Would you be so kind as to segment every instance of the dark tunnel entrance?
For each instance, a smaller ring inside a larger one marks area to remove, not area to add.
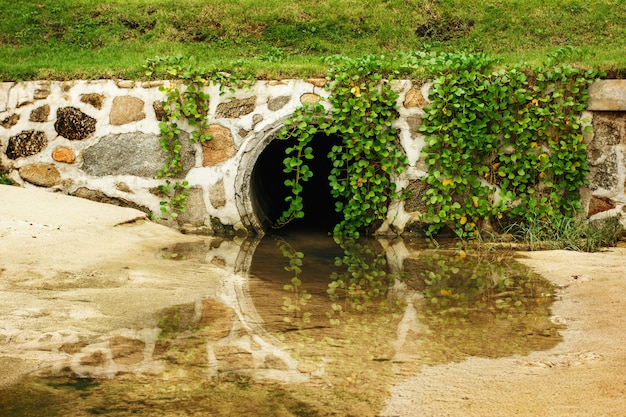
[[[317,133],[309,144],[313,149],[314,158],[306,161],[314,175],[303,185],[302,195],[305,214],[304,218],[294,220],[282,228],[276,229],[272,228],[282,213],[288,206],[284,199],[291,192],[284,184],[285,180],[291,177],[283,171],[283,161],[286,156],[285,151],[289,146],[293,146],[294,141],[273,139],[266,147],[258,158],[254,166],[251,177],[251,196],[256,213],[266,232],[273,233],[289,232],[295,230],[313,230],[321,232],[332,232],[333,228],[341,219],[341,213],[335,212],[335,201],[331,195],[328,177],[333,163],[326,157],[332,146],[341,143],[341,137],[334,135],[328,136],[322,133]]]

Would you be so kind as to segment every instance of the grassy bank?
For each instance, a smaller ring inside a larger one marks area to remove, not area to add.
[[[575,0],[359,0],[267,0],[263,1],[245,0],[123,0],[96,1],[92,0],[0,0],[3,15],[0,21],[0,80],[94,78],[140,78],[145,59],[160,55],[196,55],[204,66],[253,74],[259,78],[302,77],[323,75],[327,68],[320,58],[331,55],[359,56],[369,54],[393,54],[421,49],[479,51],[501,59],[504,64],[525,61],[538,64],[550,53],[569,44],[580,52],[568,57],[569,62],[578,66],[600,68],[613,77],[626,75],[626,0],[597,0],[590,2]]]

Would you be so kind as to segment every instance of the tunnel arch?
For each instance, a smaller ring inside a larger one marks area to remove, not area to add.
[[[308,161],[314,176],[304,185],[303,198],[305,206],[305,217],[294,221],[283,229],[272,229],[273,225],[287,205],[283,200],[290,192],[283,182],[287,177],[282,171],[286,148],[294,144],[293,140],[278,140],[277,136],[283,126],[282,120],[271,128],[257,134],[255,138],[249,141],[243,152],[239,170],[235,181],[237,206],[243,226],[251,232],[260,235],[270,232],[280,232],[281,230],[306,229],[331,232],[335,224],[341,220],[341,214],[335,211],[335,203],[330,193],[330,187],[328,183],[328,175],[333,163],[327,159],[327,154],[333,145],[341,143],[341,138],[337,135],[316,134],[310,144],[313,149],[314,159]]]

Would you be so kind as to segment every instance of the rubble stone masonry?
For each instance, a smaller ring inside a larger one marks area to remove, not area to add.
[[[251,175],[257,158],[298,106],[304,103],[315,103],[326,95],[324,79],[305,80],[258,81],[252,87],[221,96],[218,85],[207,87],[210,96],[209,127],[213,140],[202,144],[189,144],[189,127],[181,122],[183,145],[182,153],[184,169],[180,179],[190,184],[187,212],[175,220],[162,218],[159,206],[164,197],[157,190],[165,181],[156,177],[165,160],[159,142],[159,122],[163,116],[163,93],[158,89],[168,81],[144,83],[124,80],[54,82],[44,81],[0,83],[0,172],[16,185],[43,189],[137,208],[151,214],[154,219],[186,231],[213,234],[225,231],[240,233],[261,233],[263,228],[255,210],[251,195]],[[582,116],[592,121],[593,134],[586,136],[590,169],[588,186],[581,190],[585,212],[589,218],[620,217],[625,225],[626,196],[626,80],[603,80],[592,85],[588,111]],[[413,197],[406,201],[392,203],[388,220],[379,231],[410,232],[423,208],[420,197],[427,168],[418,156],[426,141],[418,129],[424,107],[428,105],[429,83],[416,85],[406,79],[395,82],[400,116],[394,125],[400,130],[399,141],[411,165],[397,182],[414,190]]]

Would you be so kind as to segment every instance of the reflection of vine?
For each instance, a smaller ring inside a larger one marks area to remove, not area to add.
[[[461,360],[469,356],[500,357],[553,348],[560,340],[560,326],[550,321],[554,289],[549,283],[500,252],[430,250],[420,245],[417,251],[397,241],[386,250],[394,249],[401,253],[396,269],[388,266],[389,255],[373,240],[334,239],[341,252],[316,242],[308,248],[301,247],[308,260],[303,267],[304,254],[285,244],[278,244],[290,263],[285,269],[293,276],[291,284],[284,287],[288,293],[280,313],[291,312],[290,329],[280,334],[280,340],[295,346],[298,358],[306,358],[310,365],[320,363],[322,357],[341,355],[341,369],[331,368],[344,381],[357,385],[365,369],[386,370],[382,363],[393,363],[400,372],[413,372],[422,364],[438,364]],[[307,326],[297,317],[303,306],[312,313]],[[298,306],[303,286],[316,295]],[[316,272],[321,279],[330,275],[331,281],[323,281],[324,289],[317,287]],[[319,264],[311,265],[309,256],[320,258]],[[314,267],[310,274],[301,275],[306,266]],[[328,298],[318,296],[325,288]],[[334,257],[334,265],[326,263]],[[329,272],[320,274],[328,266]],[[329,376],[330,366],[325,370]]]
[[[460,251],[453,254],[437,252],[420,257],[415,275],[406,283],[411,287],[415,288],[424,295],[425,301],[419,317],[429,326],[429,343],[445,345],[452,355],[474,354],[478,352],[501,355],[506,351],[522,353],[535,349],[551,347],[558,339],[558,326],[549,321],[549,305],[555,291],[547,281],[532,273],[516,269],[515,264],[501,254],[472,255]],[[509,340],[510,346],[500,346],[502,340]],[[464,344],[457,346],[451,340],[458,340]]]
[[[290,315],[284,317],[284,321],[290,323],[294,322],[294,319],[301,319],[302,323],[310,323],[311,312],[303,312],[303,307],[310,301],[311,295],[307,291],[301,288],[302,282],[300,277],[302,270],[302,260],[305,254],[297,251],[283,239],[277,238],[277,245],[283,256],[289,260],[289,265],[284,267],[285,270],[293,274],[289,284],[284,285],[284,290],[293,292],[293,297],[287,296],[282,297],[284,301],[282,309]]]
[[[333,301],[332,308],[327,314],[332,324],[337,324],[341,321],[337,318],[344,316],[350,312],[363,312],[378,302],[379,307],[389,307],[386,297],[389,287],[394,284],[396,276],[388,272],[385,251],[377,252],[368,245],[359,242],[353,239],[344,239],[334,238],[344,252],[344,256],[335,258],[335,265],[339,267],[345,267],[345,272],[332,272],[327,292],[331,301]]]

